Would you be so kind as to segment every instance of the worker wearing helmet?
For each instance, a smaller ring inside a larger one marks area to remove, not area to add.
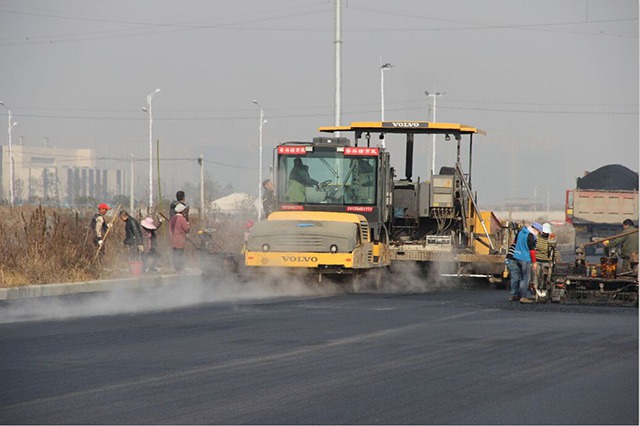
[[[534,282],[537,290],[546,290],[546,285],[548,281],[552,259],[553,246],[550,240],[552,231],[550,223],[544,223],[539,235],[537,236],[535,253],[536,262],[532,265],[534,276]]]
[[[622,265],[621,272],[629,271],[638,264],[638,234],[633,221],[630,219],[626,219],[623,223],[623,235],[617,238],[603,241],[604,246],[610,248],[615,247],[619,247],[619,256],[622,260]]]
[[[92,216],[90,228],[92,233],[93,241],[96,247],[101,247],[103,243],[105,235],[109,226],[106,222],[104,215],[111,209],[106,203],[100,203],[98,206],[98,212]]]

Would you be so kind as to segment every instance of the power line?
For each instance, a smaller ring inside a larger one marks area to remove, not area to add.
[[[520,102],[493,100],[461,99],[449,98],[445,101],[440,101],[446,104],[455,103],[514,105],[525,106],[535,106],[552,107],[557,106],[588,107],[599,108],[604,107],[617,108],[638,107],[638,103],[628,104],[598,103],[568,103],[538,102]],[[137,115],[139,112],[139,108],[131,109],[73,108],[22,107],[20,106],[15,106],[11,109],[19,115],[26,116],[19,111],[51,111],[58,112],[62,111],[77,112],[108,113],[133,113]],[[164,113],[216,113],[223,112],[244,113],[251,114],[255,110],[252,108],[247,108],[231,109],[227,107],[223,108],[161,108],[160,111]],[[270,107],[269,111],[286,111],[290,110],[295,111],[303,110],[326,109],[332,107],[327,105],[316,105],[306,106],[296,105],[298,106],[276,107]],[[424,99],[419,100],[393,101],[385,102],[390,105],[397,104],[426,104]],[[344,106],[353,108],[362,107],[370,107],[378,105],[374,103],[351,103]],[[143,118],[137,117],[136,119],[148,120]]]
[[[625,18],[605,20],[576,21],[540,23],[532,24],[503,24],[474,22],[450,19],[438,18],[413,14],[407,14],[363,7],[351,7],[351,9],[384,15],[415,19],[422,19],[439,22],[467,25],[472,25],[467,27],[424,29],[426,31],[449,31],[472,30],[511,29],[515,29],[556,32],[587,35],[609,36],[620,37],[638,37],[637,33],[626,34],[610,33],[606,33],[600,30],[588,31],[584,30],[582,31],[553,28],[548,28],[566,25],[580,25],[598,23],[627,22],[634,21],[638,21],[638,17],[632,18]],[[411,30],[413,29],[402,29],[400,31]]]
[[[137,163],[145,163],[149,161],[149,157],[134,157],[132,160],[131,156],[123,157],[101,156],[73,155],[74,154],[52,154],[51,157],[55,157],[55,164],[38,164],[37,162],[22,160],[16,161],[16,164],[34,164],[34,166],[41,168],[54,167],[67,164],[76,163],[79,161],[112,161],[129,163],[133,161]],[[198,157],[160,157],[160,163],[181,162],[198,162]],[[212,160],[205,160],[205,164],[212,164],[224,167],[246,169],[254,169],[254,167],[230,164]],[[84,168],[95,168],[77,165],[73,167]],[[45,152],[43,155],[47,155]]]
[[[290,8],[280,9],[273,12],[287,11],[288,13],[280,15],[237,20],[233,22],[220,23],[178,22],[151,22],[118,18],[102,18],[80,17],[54,13],[43,13],[0,9],[0,13],[18,15],[78,21],[137,26],[143,28],[97,31],[87,33],[55,35],[7,39],[0,39],[0,45],[13,45],[59,43],[134,37],[181,31],[187,31],[207,29],[249,31],[324,32],[333,31],[328,28],[292,27],[258,27],[254,25],[245,27],[241,25],[328,12],[332,9],[327,7],[325,3],[315,3],[299,9],[308,9],[318,6],[326,6],[318,10],[292,13]],[[432,28],[419,27],[409,28],[405,26],[398,28],[385,27],[365,28],[344,28],[345,32],[428,32],[511,29],[557,32],[571,34],[638,38],[638,33],[611,33],[600,30],[578,30],[551,28],[561,26],[638,21],[638,18],[627,18],[603,20],[554,22],[527,24],[503,24],[474,22],[401,13],[363,7],[348,7],[347,9],[404,18],[419,19],[467,26]]]
[[[187,28],[201,28],[208,27],[215,24],[199,24],[197,23],[205,20],[179,22],[153,22],[127,19],[123,18],[108,18],[81,16],[75,16],[52,11],[42,12],[34,12],[15,10],[0,9],[0,13],[40,17],[89,22],[112,23],[143,26],[167,26],[174,27],[179,26]],[[323,6],[322,10],[326,9],[326,2],[317,2],[302,6],[281,8],[269,11],[271,13],[277,13],[285,11],[290,13],[295,9],[308,9],[317,6]],[[257,22],[261,20],[279,19],[283,16],[257,18],[247,19],[247,14],[243,12],[243,20],[237,22],[244,23]],[[284,17],[296,16],[298,15],[284,15]]]
[[[541,110],[520,109],[512,108],[500,108],[469,106],[454,106],[442,105],[441,108],[445,109],[475,111],[509,112],[514,113],[539,114],[567,114],[590,115],[637,115],[638,111],[605,111],[601,110],[595,111],[561,110],[551,110],[547,109]],[[21,112],[20,117],[32,118],[55,119],[100,121],[98,120],[137,121],[146,121],[146,118],[140,117],[104,116],[100,116],[56,115],[25,114]],[[162,117],[161,115],[153,119],[164,122],[213,121],[252,120],[256,119],[253,115],[241,116],[221,116],[191,117]],[[311,117],[320,117],[333,116],[332,112],[315,112],[313,113],[281,114],[270,114],[271,119],[287,119]],[[344,112],[350,114],[365,114],[374,113],[379,110],[372,105],[370,109],[355,110]],[[390,111],[415,110],[426,108],[422,106],[401,106],[397,107],[386,108]],[[637,107],[637,105],[630,105],[626,107]],[[545,105],[543,104],[530,104],[533,105]],[[580,106],[577,103],[572,106]],[[327,107],[327,111],[331,108]]]
[[[459,110],[490,111],[488,112],[505,112],[529,114],[556,114],[579,115],[638,115],[638,111],[632,112],[595,111],[580,111],[558,110],[552,111],[530,110],[503,109],[495,108],[484,108],[478,107],[474,108],[462,107],[453,107],[441,106],[440,108],[446,109]]]
[[[53,43],[63,43],[83,41],[125,38],[176,32],[212,29],[225,30],[234,29],[233,26],[240,24],[247,24],[302,16],[328,12],[331,9],[326,6],[322,9],[295,13],[291,13],[291,8],[277,10],[277,11],[286,10],[288,13],[275,16],[239,20],[235,22],[215,24],[181,23],[161,23],[131,22],[115,20],[96,20],[99,22],[104,22],[135,25],[149,27],[145,29],[133,28],[135,29],[113,30],[110,35],[99,35],[109,33],[108,31],[93,32],[76,35],[66,35],[33,37],[29,37],[18,39],[0,40],[0,45],[48,44]],[[54,15],[41,15],[47,17],[52,17],[60,19],[70,19],[91,21],[94,19],[88,18],[76,18]],[[0,13],[19,14],[41,16],[37,14],[0,9]],[[247,29],[253,30],[254,26]]]

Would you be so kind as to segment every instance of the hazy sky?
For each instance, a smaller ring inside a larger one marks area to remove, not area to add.
[[[162,172],[168,193],[173,195],[183,181],[198,182],[197,156],[204,154],[207,173],[222,184],[232,183],[236,189],[257,194],[259,109],[251,100],[258,99],[269,121],[264,125],[264,168],[266,176],[273,146],[286,140],[306,141],[317,135],[317,127],[334,123],[334,0],[113,1],[69,0],[0,0],[0,99],[11,108],[18,124],[14,129],[14,143],[42,146],[45,137],[53,147],[95,148],[99,157],[109,158],[107,166],[129,170],[129,155],[136,155],[139,199],[148,186],[148,115],[142,111],[148,93],[160,88],[153,101],[154,137],[161,140]],[[639,154],[638,85],[638,0],[342,0],[342,123],[380,120],[380,57],[394,66],[385,73],[385,119],[390,120],[428,120],[431,116],[425,89],[447,92],[437,103],[437,121],[458,122],[485,129],[488,135],[475,138],[473,176],[480,204],[502,203],[505,198],[538,196],[559,205],[578,175],[606,164],[617,163],[638,171]],[[431,138],[417,138],[415,176],[427,177],[430,168]],[[455,147],[441,139],[438,144],[436,166],[452,165]],[[386,141],[392,153],[392,163],[403,172],[404,144],[391,138]],[[6,131],[0,133],[0,143],[7,144]]]

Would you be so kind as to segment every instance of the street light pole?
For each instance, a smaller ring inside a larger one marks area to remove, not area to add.
[[[12,152],[12,129],[18,123],[12,121],[12,113],[10,109],[3,103],[5,102],[0,101],[0,105],[4,106],[8,112],[8,148],[9,160],[10,182],[10,203],[13,208],[14,205],[14,168]]]
[[[384,92],[384,71],[390,69],[394,66],[390,63],[388,63],[382,64],[382,59],[380,56],[380,63],[381,61],[380,70],[380,79],[381,101],[381,121],[384,121],[385,117],[385,113]]]
[[[204,226],[204,212],[205,208],[204,195],[204,156],[205,155],[201,154],[198,161],[200,168],[200,220],[201,226]]]
[[[431,92],[425,91],[425,96],[433,98],[432,121],[436,123],[436,98],[442,96],[447,92]],[[433,175],[435,171],[435,165],[436,143],[436,137],[435,132],[432,136],[432,157],[431,174]]]
[[[135,154],[131,153],[130,168],[130,200],[129,204],[130,212],[134,212],[134,155]]]
[[[391,69],[393,65],[389,63],[382,64],[382,58],[380,55],[380,80],[381,102],[381,120],[383,123],[385,119],[385,115],[384,90],[384,71]],[[382,139],[382,147],[385,148],[385,141],[386,140]]]
[[[142,109],[147,112],[149,117],[149,200],[148,211],[150,211],[153,205],[153,142],[152,129],[153,121],[152,106],[152,102],[153,98],[156,93],[161,92],[159,88],[147,96],[147,108]]]
[[[263,125],[268,121],[264,119],[264,110],[260,105],[257,100],[253,99],[253,103],[259,107],[260,111],[259,126],[259,165],[258,188],[258,220],[260,220],[262,216],[262,178],[263,148]]]
[[[341,0],[336,0],[335,7],[335,27],[334,50],[335,73],[334,92],[334,115],[335,113],[334,126],[341,126],[341,95],[342,91],[341,76],[341,48],[342,44],[341,33]],[[340,137],[340,132],[335,132],[336,137]]]

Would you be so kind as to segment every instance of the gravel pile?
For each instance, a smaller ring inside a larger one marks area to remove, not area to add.
[[[638,190],[638,173],[631,170],[624,166],[616,164],[601,167],[583,177],[577,179],[577,189],[606,190]]]

